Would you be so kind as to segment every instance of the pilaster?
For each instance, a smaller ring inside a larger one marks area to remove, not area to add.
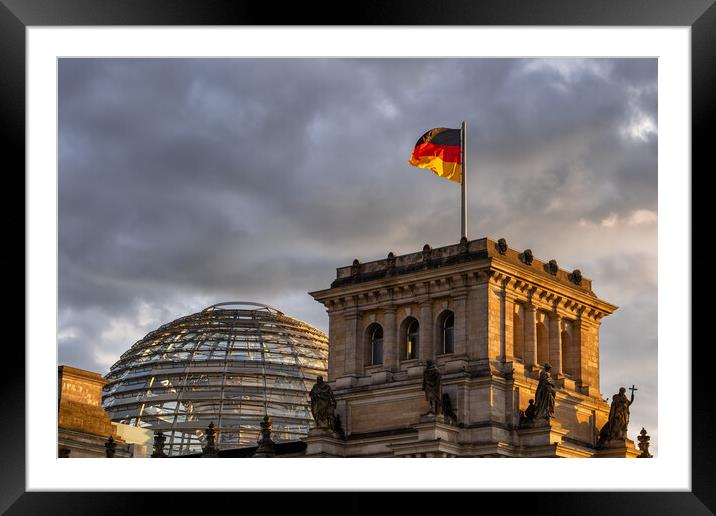
[[[525,307],[525,327],[524,342],[525,346],[524,357],[524,361],[525,365],[531,367],[537,365],[537,352],[536,329],[536,308],[532,303],[528,303]]]
[[[419,353],[418,358],[422,361],[430,360],[435,361],[435,354],[433,334],[433,328],[432,303],[430,299],[423,299],[420,303],[420,336]]]
[[[355,308],[347,310],[344,316],[345,322],[345,356],[344,375],[357,375],[362,373],[363,357],[362,352],[363,346],[359,335],[362,321],[362,314]]]
[[[557,313],[552,313],[549,317],[549,355],[550,365],[552,366],[553,374],[559,375],[563,374],[562,359],[561,336],[561,316]]]
[[[384,317],[383,339],[384,351],[384,368],[393,371],[397,369],[398,345],[396,322],[396,307],[391,305],[385,308],[383,313]]]
[[[580,378],[583,392],[591,396],[599,396],[599,367],[598,344],[598,323],[589,320],[585,317],[581,317],[578,324],[576,325],[579,329],[578,333],[580,342],[579,351]]]
[[[454,319],[455,325],[454,329],[455,351],[456,355],[463,355],[467,353],[467,331],[466,318],[467,312],[466,308],[467,292],[461,292],[453,297],[455,309],[454,314]]]

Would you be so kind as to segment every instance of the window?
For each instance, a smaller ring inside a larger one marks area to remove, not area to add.
[[[441,333],[441,353],[454,353],[454,314],[448,311],[442,316]]]
[[[408,324],[406,332],[405,353],[405,360],[418,359],[419,337],[419,322],[413,318]]]
[[[572,342],[571,336],[569,332],[565,330],[561,332],[562,361],[562,365],[563,373],[570,375],[574,375],[574,364]]]
[[[515,311],[513,317],[513,354],[515,358],[524,359],[524,329],[523,325],[524,315],[524,309],[521,305],[517,304],[515,306]]]
[[[371,365],[383,364],[383,331],[381,325],[375,325],[370,334]]]
[[[549,344],[548,333],[547,328],[543,322],[539,322],[536,324],[537,358],[538,363],[543,366],[549,359]]]

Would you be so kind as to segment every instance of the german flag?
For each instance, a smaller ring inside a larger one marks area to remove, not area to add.
[[[410,165],[431,170],[437,175],[461,184],[462,174],[461,129],[434,128],[424,134],[417,142],[409,160]]]

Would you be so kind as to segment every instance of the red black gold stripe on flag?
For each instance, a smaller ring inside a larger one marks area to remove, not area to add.
[[[431,170],[437,175],[461,184],[462,175],[461,134],[461,129],[434,128],[424,134],[417,142],[409,160],[410,165]]]

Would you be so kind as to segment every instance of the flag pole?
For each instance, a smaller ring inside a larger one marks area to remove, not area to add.
[[[461,164],[462,168],[461,179],[461,237],[467,239],[466,195],[467,182],[466,179],[467,174],[466,153],[466,122],[463,120],[461,128]]]

